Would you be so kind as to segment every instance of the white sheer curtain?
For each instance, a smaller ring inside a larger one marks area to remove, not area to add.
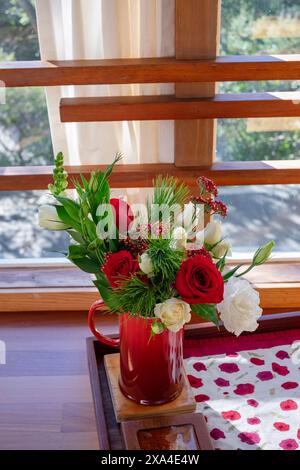
[[[125,58],[164,56],[174,56],[175,0],[36,0],[38,27],[42,60]],[[47,98],[54,152],[63,151],[68,164],[85,164],[110,163],[116,151],[122,151],[125,155],[124,163],[139,163],[172,162],[174,158],[173,137],[173,121],[155,122],[78,123],[61,124],[59,116],[59,101],[61,97],[85,96],[102,96],[173,93],[173,84],[149,84],[145,85],[81,86],[47,88]]]

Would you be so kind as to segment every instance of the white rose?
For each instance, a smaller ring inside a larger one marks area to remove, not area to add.
[[[210,221],[205,228],[204,233],[204,241],[209,245],[214,245],[220,241],[222,237],[222,233],[221,222],[217,221]]]
[[[151,259],[147,252],[145,252],[140,256],[139,261],[139,266],[142,271],[149,277],[152,277],[154,274],[153,264]]]
[[[232,254],[231,248],[231,244],[228,240],[224,239],[225,240],[221,240],[212,250],[212,253],[214,258],[221,259],[224,255],[229,256],[233,255]]]
[[[172,235],[172,247],[175,249],[186,249],[187,243],[187,234],[183,227],[176,227],[173,232]]]
[[[162,303],[156,305],[154,309],[154,313],[156,317],[161,319],[162,323],[171,331],[176,333],[182,328],[184,324],[190,321],[191,317],[190,308],[189,304],[179,299],[175,298],[171,298],[166,301]]]
[[[51,230],[65,230],[71,227],[64,223],[63,223],[59,217],[58,216],[56,209],[54,205],[50,205],[46,204],[39,207],[39,225],[43,228]]]
[[[220,313],[220,317],[223,322],[226,329],[230,332],[238,336],[244,331],[248,331],[251,332],[256,330],[258,326],[257,320],[262,315],[262,310],[259,305],[260,300],[258,292],[255,290],[247,280],[233,277],[224,285],[224,300],[217,306]]]

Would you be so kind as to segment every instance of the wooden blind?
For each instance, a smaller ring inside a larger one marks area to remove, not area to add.
[[[220,0],[176,0],[176,44],[175,57],[161,58],[96,60],[12,62],[0,63],[0,80],[8,87],[149,83],[175,83],[175,96],[92,98],[63,98],[60,104],[61,122],[175,119],[175,163],[171,164],[119,165],[111,178],[112,187],[141,187],[150,186],[154,177],[160,173],[167,173],[182,178],[193,188],[199,173],[212,178],[220,185],[275,184],[300,183],[300,160],[257,162],[214,162],[216,119],[223,118],[300,116],[299,93],[216,94],[216,83],[223,81],[275,80],[300,80],[300,55],[256,56],[218,56],[220,25]],[[0,167],[0,190],[44,189],[51,179],[52,167]],[[84,165],[69,167],[67,172],[76,179],[81,172],[85,174],[101,166]]]

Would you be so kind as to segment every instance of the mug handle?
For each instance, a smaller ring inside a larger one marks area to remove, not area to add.
[[[98,300],[94,302],[90,308],[88,316],[88,324],[91,331],[96,338],[101,342],[107,345],[107,346],[116,347],[114,348],[119,347],[120,343],[120,339],[114,339],[101,334],[97,329],[94,322],[94,317],[96,310],[105,304],[102,300]]]

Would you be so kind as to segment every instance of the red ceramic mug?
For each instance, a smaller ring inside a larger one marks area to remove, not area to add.
[[[98,340],[109,346],[120,347],[120,370],[119,385],[124,395],[135,402],[146,405],[159,405],[174,400],[182,390],[183,384],[183,329],[176,333],[167,330],[151,337],[151,324],[154,319],[143,317],[132,316],[128,314],[120,315],[120,339],[114,339],[104,336],[96,327],[94,321],[95,310],[100,307],[106,305],[101,301],[97,301],[91,306],[88,317],[88,323],[92,332]]]

